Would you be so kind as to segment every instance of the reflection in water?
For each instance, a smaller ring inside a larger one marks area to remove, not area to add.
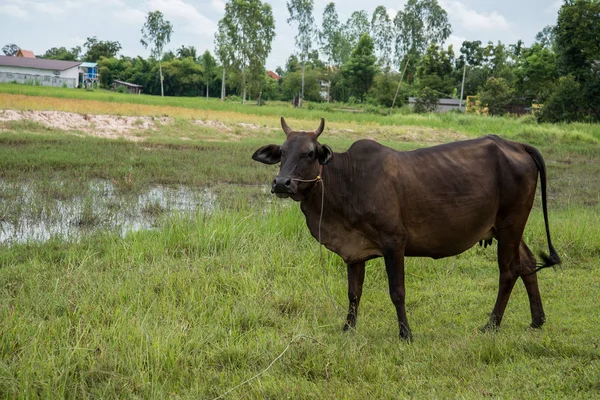
[[[185,186],[166,186],[158,185],[138,194],[120,194],[111,181],[96,180],[89,183],[84,195],[76,196],[66,199],[60,199],[64,196],[47,196],[48,188],[42,189],[31,183],[9,183],[0,181],[0,244],[20,243],[30,241],[45,241],[54,236],[69,240],[76,240],[79,236],[92,230],[102,229],[116,231],[125,236],[127,232],[151,228],[156,225],[160,217],[176,213],[193,215],[196,211],[212,212],[216,205],[216,195],[208,189],[195,189]],[[60,188],[64,184],[56,181],[54,185]]]

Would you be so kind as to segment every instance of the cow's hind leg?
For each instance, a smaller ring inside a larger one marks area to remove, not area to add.
[[[526,288],[529,300],[532,319],[531,328],[539,328],[546,322],[537,280],[537,274],[535,273],[536,263],[535,257],[526,244],[522,238],[519,249],[521,265],[521,278]]]
[[[400,338],[407,340],[412,340],[412,334],[407,319],[405,304],[405,282],[404,259],[404,250],[394,250],[384,255],[386,270],[388,276],[389,290],[391,299],[396,309],[398,320]]]
[[[516,281],[520,275],[520,256],[519,252],[522,230],[516,233],[514,229],[507,228],[497,231],[498,249],[498,262],[500,275],[499,278],[499,288],[496,302],[488,322],[481,330],[488,331],[497,329],[500,325],[511,293]]]
[[[355,328],[356,324],[358,309],[362,293],[362,289],[365,273],[365,262],[352,264],[347,263],[348,271],[348,288],[349,308],[346,322],[344,325],[344,331]]]

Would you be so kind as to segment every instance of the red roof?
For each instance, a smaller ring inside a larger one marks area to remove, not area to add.
[[[280,78],[280,76],[276,73],[270,70],[268,71],[267,71],[266,75],[271,78],[275,80],[279,80]]]
[[[20,49],[19,50],[16,55],[16,57],[32,58],[36,58],[33,52],[28,50]]]

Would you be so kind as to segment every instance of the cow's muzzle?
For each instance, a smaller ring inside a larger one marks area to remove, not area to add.
[[[275,194],[278,197],[282,198],[286,198],[296,193],[297,187],[296,183],[291,178],[287,177],[283,177],[277,176],[273,181],[271,192]]]

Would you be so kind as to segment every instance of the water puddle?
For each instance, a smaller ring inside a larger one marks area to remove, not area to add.
[[[111,181],[95,180],[86,185],[81,195],[65,196],[60,194],[65,183],[57,182],[43,186],[38,183],[8,183],[0,180],[0,244],[24,243],[30,241],[46,241],[53,237],[69,240],[76,240],[83,235],[96,230],[110,230],[124,235],[129,232],[156,227],[161,218],[175,213],[192,215],[199,211],[210,212],[216,207],[217,195],[208,188],[192,188],[185,186],[168,186],[156,185],[140,193],[122,194]]]

